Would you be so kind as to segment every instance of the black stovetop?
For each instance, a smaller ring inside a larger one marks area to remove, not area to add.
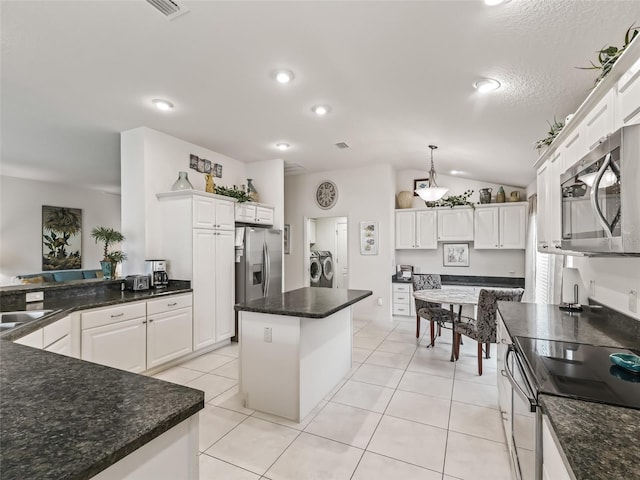
[[[631,353],[639,355],[640,350],[617,347],[596,346],[578,343],[544,340],[518,336],[517,341],[533,376],[539,393],[562,396],[626,407],[640,409],[640,374],[636,374],[613,364],[608,356],[612,353]]]

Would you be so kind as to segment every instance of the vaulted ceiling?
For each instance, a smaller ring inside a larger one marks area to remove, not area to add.
[[[282,158],[310,172],[391,162],[396,169],[427,169],[429,144],[437,144],[436,170],[443,175],[454,169],[473,179],[524,186],[536,176],[531,166],[538,156],[532,142],[547,135],[548,122],[573,112],[588,94],[598,72],[576,69],[595,60],[599,49],[609,45],[621,46],[626,29],[640,20],[640,3],[636,0],[514,0],[492,8],[480,0],[456,1],[181,1],[190,12],[170,21],[144,0],[112,1],[1,1],[2,36],[1,65],[1,173],[8,175],[82,185],[115,192],[120,188],[119,132],[145,125],[245,162]],[[503,83],[500,90],[482,95],[471,86],[480,77],[492,77]],[[288,86],[276,83],[270,74],[277,68],[290,69],[296,76]],[[166,98],[176,105],[172,112],[159,112],[150,104],[153,98]],[[314,104],[330,104],[332,112],[321,118],[310,112]],[[274,148],[278,141],[292,146],[284,153]],[[350,149],[337,149],[336,142],[346,142]]]

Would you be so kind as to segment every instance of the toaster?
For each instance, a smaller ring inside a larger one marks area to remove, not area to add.
[[[149,284],[150,284],[148,275],[130,275],[125,278],[125,288],[128,290],[138,291],[143,290],[147,290],[150,288]]]

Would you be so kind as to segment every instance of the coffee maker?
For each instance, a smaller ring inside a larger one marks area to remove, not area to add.
[[[168,276],[166,270],[166,260],[150,259],[152,260],[145,260],[145,273],[149,276],[150,280],[150,288],[166,288],[168,285]]]

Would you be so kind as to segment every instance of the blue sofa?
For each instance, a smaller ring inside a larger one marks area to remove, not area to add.
[[[103,277],[102,271],[99,269],[93,269],[89,270],[69,270],[44,272],[33,274],[15,276],[17,284],[33,284],[46,283],[63,282],[77,280],[101,278]]]

